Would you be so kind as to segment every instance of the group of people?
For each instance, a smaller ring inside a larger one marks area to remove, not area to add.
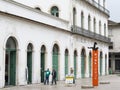
[[[53,83],[57,84],[56,80],[57,74],[55,69],[52,70],[52,73],[51,73],[50,73],[49,68],[45,71],[44,70],[45,74],[44,85],[47,84],[49,84],[49,78],[50,74],[53,76],[52,77],[52,81],[51,85],[53,85]],[[74,76],[74,71],[71,67],[70,70],[70,75]],[[75,77],[73,80],[73,83],[75,83]]]
[[[55,83],[56,84],[57,84],[56,79],[57,74],[54,68],[52,71],[52,73],[51,73],[50,73],[49,68],[45,71],[45,76],[44,85],[47,84],[49,84],[49,78],[50,74],[53,76],[52,77],[52,83],[51,84]]]

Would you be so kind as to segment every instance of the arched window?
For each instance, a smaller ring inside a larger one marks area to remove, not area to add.
[[[106,24],[104,24],[104,36],[106,36]]]
[[[35,9],[40,11],[42,10],[38,7],[35,7]]]
[[[91,18],[89,14],[88,19],[88,29],[90,32],[91,28]]]
[[[96,33],[96,19],[94,17],[93,24],[94,33]]]
[[[99,21],[99,34],[101,34],[101,21]]]
[[[85,13],[81,12],[81,28],[84,28],[84,14]]]
[[[27,51],[32,51],[33,47],[31,43],[30,42],[27,48]]]
[[[76,24],[76,8],[73,8],[73,26],[77,25]]]
[[[105,9],[105,0],[103,0],[103,6]]]
[[[53,48],[53,53],[58,54],[59,52],[59,48],[57,44],[55,44]]]
[[[51,9],[51,15],[58,17],[59,17],[59,10],[57,6],[53,6]]]
[[[15,40],[11,37],[7,40],[6,47],[8,49],[16,49],[16,44]]]
[[[41,48],[41,53],[45,53],[46,49],[46,48],[43,44]]]

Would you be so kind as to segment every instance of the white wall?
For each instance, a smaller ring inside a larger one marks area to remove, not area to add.
[[[26,5],[34,8],[36,7],[40,7],[42,12],[44,12],[50,14],[50,10],[52,6],[56,6],[60,9],[60,13],[59,11],[60,15],[59,18],[69,21],[69,24],[72,25],[73,21],[73,8],[75,7],[77,12],[76,19],[76,25],[80,27],[81,27],[81,13],[83,10],[84,16],[84,27],[87,31],[88,29],[88,15],[92,16],[91,17],[91,27],[93,27],[93,19],[96,18],[96,28],[98,35],[99,33],[99,19],[101,22],[101,31],[103,36],[104,34],[104,24],[105,22],[107,27],[107,24],[108,16],[103,13],[97,9],[87,4],[83,1],[79,0],[76,1],[72,0],[59,0],[61,1],[56,0],[50,1],[52,0],[13,0],[19,2]],[[100,5],[103,6],[103,0],[100,0]],[[97,2],[98,4],[98,0],[94,0]],[[108,36],[108,32],[107,30],[107,35],[105,36]],[[90,29],[93,31],[93,28]],[[69,27],[71,27],[70,25]]]
[[[81,11],[84,11],[85,19],[85,29],[87,29],[87,20],[88,14],[90,14],[93,21],[94,16],[95,18],[96,16],[96,20],[101,20],[103,26],[104,21],[105,22],[107,22],[108,17],[102,13],[101,15],[100,12],[93,9],[82,2],[64,5],[64,8],[63,5],[63,1],[58,2],[56,1],[48,1],[50,5],[47,4],[42,0],[40,1],[38,2],[37,0],[33,3],[39,4],[39,2],[41,7],[41,2],[46,4],[44,4],[43,5],[43,9],[44,7],[45,11],[49,12],[49,7],[54,6],[53,2],[54,3],[60,6],[61,14],[62,19],[55,18],[43,13],[36,13],[33,9],[27,8],[23,6],[11,3],[9,5],[10,0],[7,4],[5,1],[0,1],[1,14],[0,15],[0,31],[1,29],[0,36],[0,42],[1,40],[0,49],[0,56],[1,54],[0,61],[0,87],[4,87],[5,65],[5,47],[7,39],[11,36],[12,36],[16,39],[18,44],[17,53],[17,64],[16,62],[17,67],[15,68],[17,68],[16,73],[17,71],[16,78],[17,78],[16,85],[23,85],[27,84],[26,80],[25,79],[25,70],[27,62],[27,47],[28,43],[32,43],[33,45],[33,65],[32,83],[40,83],[40,58],[39,53],[40,55],[40,49],[43,44],[45,45],[47,50],[46,53],[46,60],[47,62],[45,66],[50,68],[51,71],[52,69],[52,50],[54,43],[58,44],[60,50],[59,59],[59,80],[64,80],[64,52],[66,48],[69,50],[69,70],[71,68],[70,67],[74,67],[73,60],[73,56],[74,50],[77,50],[78,55],[77,60],[77,78],[81,78],[81,58],[80,56],[82,48],[85,48],[86,54],[86,71],[85,76],[87,77],[89,76],[88,63],[88,57],[90,49],[89,51],[88,47],[93,45],[93,43],[96,42],[98,43],[99,51],[101,51],[108,55],[108,44],[85,37],[78,35],[69,33],[70,29],[68,25],[72,23],[72,8],[75,6],[77,10],[77,18],[80,18],[80,15]],[[22,1],[18,0],[23,3],[30,2],[28,5],[32,6],[31,5],[33,1],[21,0]],[[77,25],[80,26],[80,22],[81,21],[77,20]],[[69,3],[68,0],[65,0],[64,3]],[[26,11],[26,13],[22,14],[23,11]],[[102,30],[102,35],[105,35],[104,34]],[[42,20],[44,16],[45,20]],[[96,29],[97,31],[98,29],[98,25]],[[8,5],[10,7],[5,7]],[[103,71],[103,76],[104,74],[104,69]],[[9,15],[9,14],[13,14],[14,15]],[[12,9],[15,8],[14,10]],[[16,17],[19,16],[21,17]],[[102,28],[103,31],[103,27]]]
[[[62,19],[69,20],[69,15],[68,17],[69,11],[69,6],[70,2],[69,1],[71,0],[13,0],[16,1],[25,5],[35,8],[35,7],[39,7],[41,10],[42,11],[46,13],[50,14],[50,10],[52,6],[56,6],[59,7],[60,12],[60,16]]]
[[[113,41],[113,49],[109,51],[114,52],[119,52],[120,46],[120,40],[119,36],[120,26],[118,25],[119,26],[116,25],[114,26],[110,26],[109,29],[110,29],[112,34],[110,35],[111,41],[112,43]]]
[[[18,49],[17,54],[18,52],[17,59],[17,84],[20,85],[26,84],[25,77],[25,72],[27,54],[26,56],[27,49],[26,51],[28,43],[32,43],[33,45],[33,74],[32,83],[39,83],[40,81],[40,59],[39,52],[40,54],[40,48],[43,44],[46,46],[47,50],[47,57],[46,57],[48,62],[45,68],[50,67],[50,70],[52,70],[52,56],[52,49],[54,44],[57,43],[60,49],[60,55],[59,60],[60,62],[59,71],[60,69],[59,74],[60,75],[59,79],[62,80],[65,78],[64,75],[64,52],[67,47],[70,53],[70,67],[73,67],[73,53],[75,49],[77,50],[78,54],[78,62],[80,62],[80,56],[81,50],[83,47],[85,48],[87,57],[88,57],[89,49],[86,47],[93,46],[94,40],[93,40],[86,38],[80,36],[72,35],[68,32],[63,31],[59,29],[51,27],[39,23],[31,22],[27,21],[29,20],[23,20],[19,18],[12,17],[7,15],[0,15],[0,26],[2,26],[1,29],[1,37],[0,35],[1,43],[2,43],[1,47],[4,47],[4,48],[1,48],[1,52],[2,54],[1,59],[2,61],[0,62],[1,64],[1,74],[0,72],[1,77],[0,79],[3,81],[4,75],[5,74],[4,70],[5,60],[4,62],[5,53],[5,44],[7,39],[11,36],[15,37],[18,43]],[[107,46],[97,41],[99,46],[100,50],[107,53],[108,51]],[[80,78],[80,63],[77,64],[79,64],[77,70],[78,76],[76,77]],[[88,65],[87,68],[85,76],[88,77]],[[2,81],[1,85],[4,85],[4,81],[3,83]]]

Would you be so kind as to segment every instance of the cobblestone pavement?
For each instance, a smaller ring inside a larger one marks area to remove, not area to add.
[[[120,76],[118,75],[107,75],[109,76],[105,76],[99,77],[99,86],[95,87],[90,87],[92,86],[91,81],[91,79],[90,78],[80,79],[76,80],[76,84],[66,85],[64,81],[60,81],[56,84],[58,85],[49,85],[37,84],[33,84],[24,86],[20,86],[8,87],[0,89],[1,90],[120,90]]]

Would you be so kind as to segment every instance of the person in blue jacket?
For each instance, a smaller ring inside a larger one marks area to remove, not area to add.
[[[49,86],[49,78],[50,74],[49,67],[45,72],[45,78],[44,85],[47,83]]]

